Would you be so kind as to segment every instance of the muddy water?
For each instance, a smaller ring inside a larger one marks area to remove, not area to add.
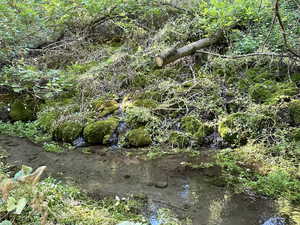
[[[6,153],[8,162],[17,166],[25,164],[35,168],[43,165],[47,166],[47,176],[52,176],[63,180],[69,182],[75,183],[92,196],[99,199],[105,196],[114,196],[125,197],[129,195],[139,195],[147,196],[148,200],[148,208],[145,212],[149,219],[149,224],[156,225],[160,224],[157,218],[157,209],[162,207],[171,209],[180,217],[188,217],[192,219],[194,225],[280,225],[287,224],[279,215],[276,205],[273,201],[252,196],[242,195],[234,195],[220,185],[216,187],[212,182],[218,174],[218,169],[196,171],[185,168],[182,163],[183,161],[188,162],[191,160],[183,156],[173,156],[163,159],[147,161],[142,161],[134,157],[127,157],[117,152],[110,151],[106,148],[95,147],[92,154],[81,153],[77,150],[59,154],[45,152],[40,146],[36,145],[25,139],[13,137],[0,136],[0,151]]]

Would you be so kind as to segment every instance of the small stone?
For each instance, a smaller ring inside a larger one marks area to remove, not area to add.
[[[129,179],[131,176],[127,174],[128,175],[124,175],[124,177],[125,179]]]
[[[156,182],[155,185],[156,188],[166,188],[168,186],[168,182],[164,181],[158,181],[160,182]]]

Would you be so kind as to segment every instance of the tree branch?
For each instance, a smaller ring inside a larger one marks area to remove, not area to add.
[[[291,58],[295,59],[296,58],[288,54],[279,54],[271,52],[259,52],[248,54],[238,55],[228,56],[219,54],[206,51],[200,50],[197,51],[197,53],[202,53],[211,55],[217,57],[228,59],[235,59],[247,57],[258,56],[269,56],[274,57],[287,58]]]
[[[286,31],[282,21],[281,16],[279,12],[279,0],[276,0],[274,11],[275,11],[275,14],[279,22],[281,28],[284,41],[286,47],[289,52],[294,55],[294,56],[299,58],[300,56],[291,49],[288,44],[286,33]]]

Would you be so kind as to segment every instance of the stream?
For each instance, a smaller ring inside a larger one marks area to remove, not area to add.
[[[157,209],[162,208],[169,208],[180,218],[190,217],[195,225],[288,225],[286,214],[293,213],[293,217],[297,218],[295,224],[300,224],[300,210],[293,208],[286,212],[280,208],[278,202],[265,198],[258,197],[254,195],[233,194],[222,185],[217,185],[213,182],[219,173],[218,168],[195,170],[189,169],[181,162],[193,162],[186,156],[170,156],[159,159],[144,161],[135,157],[129,157],[122,154],[121,150],[113,151],[107,148],[96,146],[91,148],[92,154],[83,153],[78,149],[61,153],[54,153],[46,152],[39,146],[24,138],[12,137],[0,135],[0,152],[9,155],[6,159],[8,163],[18,166],[24,164],[36,168],[43,165],[47,166],[46,176],[50,176],[63,180],[64,182],[76,184],[83,190],[95,199],[100,199],[107,196],[116,196],[120,198],[128,196],[146,196],[148,200],[148,205],[145,213],[151,225],[160,225],[161,223],[157,218]]]

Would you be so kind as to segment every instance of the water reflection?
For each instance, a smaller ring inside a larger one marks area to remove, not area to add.
[[[267,221],[262,224],[264,225],[286,225],[285,220],[284,218],[278,217],[273,217],[267,220]]]
[[[161,225],[162,223],[158,217],[158,209],[159,209],[157,205],[153,202],[150,202],[149,205],[149,214],[150,212],[149,219],[149,223],[152,225]]]
[[[183,191],[179,192],[180,197],[184,199],[184,200],[188,199],[190,191],[190,185],[188,184],[184,184],[183,187]]]

